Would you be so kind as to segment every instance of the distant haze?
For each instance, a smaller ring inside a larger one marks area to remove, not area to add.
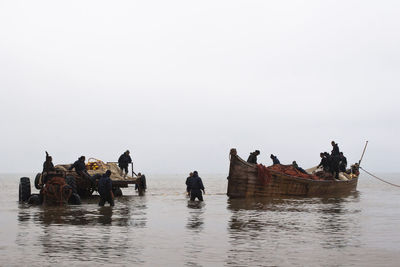
[[[114,162],[125,149],[131,150],[136,170],[148,173],[187,173],[195,169],[202,173],[227,173],[229,168],[228,153],[233,146],[243,158],[256,149],[262,151],[258,161],[270,165],[269,154],[274,153],[284,164],[296,160],[302,168],[319,164],[319,151],[331,151],[330,140],[336,140],[350,163],[358,161],[366,140],[370,141],[363,164],[366,169],[373,171],[398,171],[400,163],[400,107],[400,1],[13,1],[0,1],[0,149],[1,153],[0,172],[41,172],[45,149],[52,155],[55,163],[71,163],[81,155]]]

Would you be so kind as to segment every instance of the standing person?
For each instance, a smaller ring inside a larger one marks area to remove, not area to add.
[[[131,151],[127,150],[119,157],[118,162],[119,167],[121,170],[121,177],[123,175],[123,176],[125,178],[128,173],[128,167],[129,163],[132,163],[132,160],[130,156],[130,152]],[[125,172],[124,175],[123,174],[124,171]]]
[[[271,154],[270,157],[272,160],[273,161],[273,165],[280,164],[280,161],[279,160],[275,155]]]
[[[52,157],[50,156],[49,155],[47,151],[45,151],[46,155],[46,159],[44,163],[43,164],[43,172],[48,172],[55,171],[55,168],[52,162]]]
[[[248,163],[257,164],[257,157],[260,153],[260,151],[258,150],[253,151],[255,152],[251,152],[247,160]]]
[[[198,175],[198,171],[194,171],[189,183],[190,185],[190,200],[193,201],[197,198],[200,200],[198,201],[203,201],[202,190],[205,195],[205,190],[203,185],[202,180]]]
[[[190,181],[193,176],[193,174],[191,171],[190,173],[186,180],[186,191],[188,196],[190,196],[190,192],[191,190],[190,185]]]
[[[331,155],[332,156],[338,156],[340,155],[340,151],[337,143],[334,142],[336,141],[331,141],[332,148]]]
[[[339,157],[339,170],[342,172],[346,172],[347,164],[347,160],[343,153],[344,152],[340,152]]]
[[[48,183],[46,182],[51,179],[52,175],[49,175],[49,172],[55,172],[56,170],[52,162],[52,157],[50,156],[49,155],[47,151],[46,152],[46,159],[44,163],[43,164],[42,179],[42,183],[44,184]]]
[[[111,170],[107,170],[105,174],[101,177],[98,183],[98,191],[100,195],[100,199],[99,206],[104,206],[107,201],[111,205],[109,206],[114,206],[114,195],[112,191],[112,182],[110,178],[111,174]]]

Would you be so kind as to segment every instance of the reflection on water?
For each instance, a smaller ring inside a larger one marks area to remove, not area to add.
[[[48,206],[30,207],[27,205],[20,205],[18,211],[19,233],[16,239],[16,244],[21,247],[27,246],[41,249],[37,253],[46,258],[51,254],[51,261],[57,262],[59,258],[65,258],[69,255],[78,261],[96,260],[106,262],[118,262],[122,259],[121,256],[125,257],[129,256],[132,262],[140,263],[143,261],[136,255],[130,255],[128,250],[135,249],[139,254],[144,248],[143,243],[135,241],[135,231],[145,227],[147,222],[146,211],[147,206],[144,198],[130,197],[123,197],[118,199],[118,205],[114,207],[107,206],[101,207],[97,206],[97,201],[92,199],[80,206]],[[41,226],[39,231],[33,233],[34,225]],[[27,241],[26,236],[31,236]],[[32,235],[37,236],[32,239]]]
[[[360,211],[352,208],[350,204],[358,201],[358,194],[356,193],[343,198],[333,198],[323,199],[319,198],[305,199],[292,198],[288,199],[268,199],[228,200],[228,209],[232,212],[228,227],[230,247],[226,263],[228,265],[245,265],[262,261],[268,265],[280,262],[291,265],[297,263],[288,258],[288,254],[295,255],[293,259],[302,256],[313,257],[312,252],[324,249],[336,248],[355,247],[359,246],[360,227],[357,215]]]
[[[188,201],[189,215],[188,217],[187,228],[194,231],[199,232],[203,229],[204,220],[203,215],[204,213],[203,208],[204,204],[203,202],[195,201]]]

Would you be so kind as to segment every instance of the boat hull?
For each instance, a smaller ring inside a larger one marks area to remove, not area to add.
[[[270,180],[265,184],[259,179],[257,165],[255,164],[248,163],[236,155],[236,150],[232,149],[231,152],[227,195],[231,198],[273,197],[286,196],[311,197],[334,196],[348,194],[356,190],[358,181],[358,177],[352,179],[348,181],[326,180],[315,180],[291,176],[271,170],[270,173]]]

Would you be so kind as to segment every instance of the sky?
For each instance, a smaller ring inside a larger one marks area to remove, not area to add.
[[[0,172],[40,172],[47,151],[52,155],[54,164],[71,163],[82,155],[108,161],[116,161],[121,153],[129,148],[134,162],[134,170],[146,173],[188,173],[194,170],[204,173],[229,173],[229,148],[236,148],[240,156],[246,160],[251,150],[260,149],[259,163],[271,165],[269,154],[274,153],[285,165],[295,160],[302,168],[318,165],[320,151],[331,151],[330,141],[336,141],[350,163],[358,162],[365,143],[369,142],[362,164],[365,169],[375,172],[399,172],[400,128],[400,48],[400,1],[284,1],[98,1],[34,1],[0,0]]]

